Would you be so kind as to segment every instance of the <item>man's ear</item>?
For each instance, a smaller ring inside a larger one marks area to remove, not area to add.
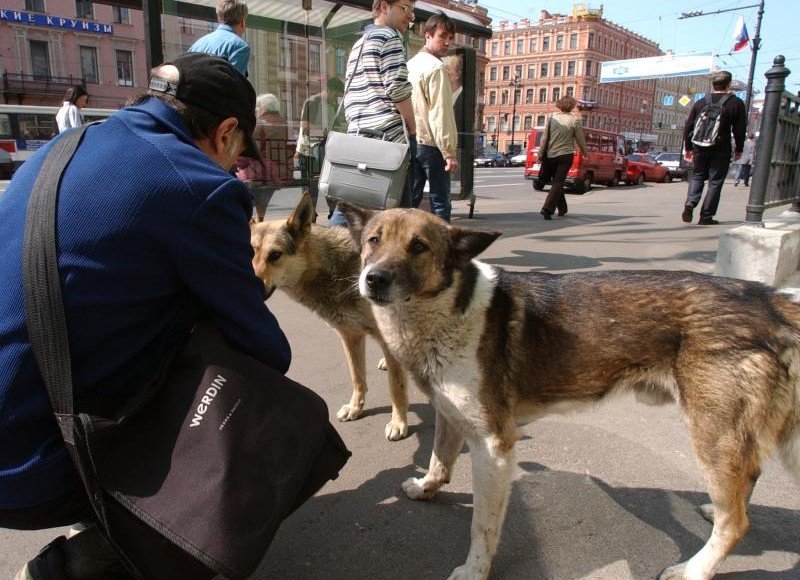
[[[232,151],[233,143],[236,143],[238,138],[237,134],[238,120],[232,116],[222,121],[215,130],[212,136],[212,145],[216,154],[221,155],[233,156],[234,157],[238,156],[235,151]]]
[[[343,214],[348,224],[348,228],[352,237],[360,251],[361,247],[361,238],[364,227],[376,212],[364,209],[344,201],[339,201],[337,207]]]

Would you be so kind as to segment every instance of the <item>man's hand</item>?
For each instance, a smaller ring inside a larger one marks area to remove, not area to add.
[[[693,156],[693,151],[691,150],[685,150],[684,153],[684,159],[688,162],[692,162]]]
[[[445,160],[445,171],[450,173],[454,173],[458,168],[458,162],[456,157],[446,157]]]
[[[742,155],[742,152],[734,152],[734,159],[735,161],[740,159]]]

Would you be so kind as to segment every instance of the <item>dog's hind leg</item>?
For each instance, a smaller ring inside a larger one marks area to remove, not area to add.
[[[386,363],[388,372],[388,383],[392,407],[392,414],[390,422],[385,426],[385,435],[388,440],[393,441],[399,440],[408,436],[408,427],[407,414],[408,410],[407,375],[397,360],[390,355],[385,345],[381,344],[384,354],[384,359]]]
[[[402,488],[408,497],[415,500],[432,498],[441,486],[450,482],[451,472],[463,444],[464,439],[462,434],[456,427],[452,425],[442,413],[437,410],[435,424],[434,444],[428,471],[423,478],[411,478],[402,483]]]
[[[353,391],[350,403],[341,407],[337,414],[338,421],[351,421],[356,419],[361,415],[365,402],[367,388],[366,379],[366,334],[340,329],[337,329],[343,345],[351,376]]]
[[[735,547],[748,530],[747,504],[760,471],[758,452],[755,446],[756,435],[752,433],[716,432],[712,435],[714,418],[706,415],[701,418],[695,417],[690,420],[690,430],[698,461],[706,476],[713,507],[713,527],[710,537],[702,549],[686,562],[668,568],[660,575],[659,580],[708,580],[713,577],[718,567]]]
[[[450,580],[482,580],[488,577],[492,562],[495,555],[507,508],[514,469],[514,449],[498,443],[494,436],[486,439],[468,440],[472,462],[473,496],[473,514],[471,528],[471,543],[466,562],[451,573]]]

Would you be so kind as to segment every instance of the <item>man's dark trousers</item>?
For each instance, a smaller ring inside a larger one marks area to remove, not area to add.
[[[689,182],[685,205],[694,207],[698,205],[702,196],[705,182],[708,181],[708,188],[700,211],[700,220],[713,218],[717,211],[720,199],[721,190],[729,168],[731,155],[731,151],[699,151],[695,150],[693,157],[694,170],[692,178]]]
[[[424,186],[426,179],[429,184],[429,194],[432,213],[449,222],[451,217],[451,183],[449,174],[445,170],[445,160],[440,150],[436,147],[425,145],[418,145],[417,152],[417,160],[418,166],[415,178],[412,200],[412,207],[419,207],[424,195]]]

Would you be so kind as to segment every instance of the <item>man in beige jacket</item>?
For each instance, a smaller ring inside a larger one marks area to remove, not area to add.
[[[409,80],[412,85],[412,102],[417,130],[417,162],[412,201],[413,207],[418,207],[422,201],[424,184],[428,180],[431,210],[434,214],[449,222],[451,213],[451,189],[449,173],[454,172],[458,166],[456,155],[458,136],[453,107],[453,94],[446,66],[442,59],[448,52],[455,33],[455,25],[449,17],[441,12],[428,18],[424,27],[425,44],[415,57],[408,61]]]

